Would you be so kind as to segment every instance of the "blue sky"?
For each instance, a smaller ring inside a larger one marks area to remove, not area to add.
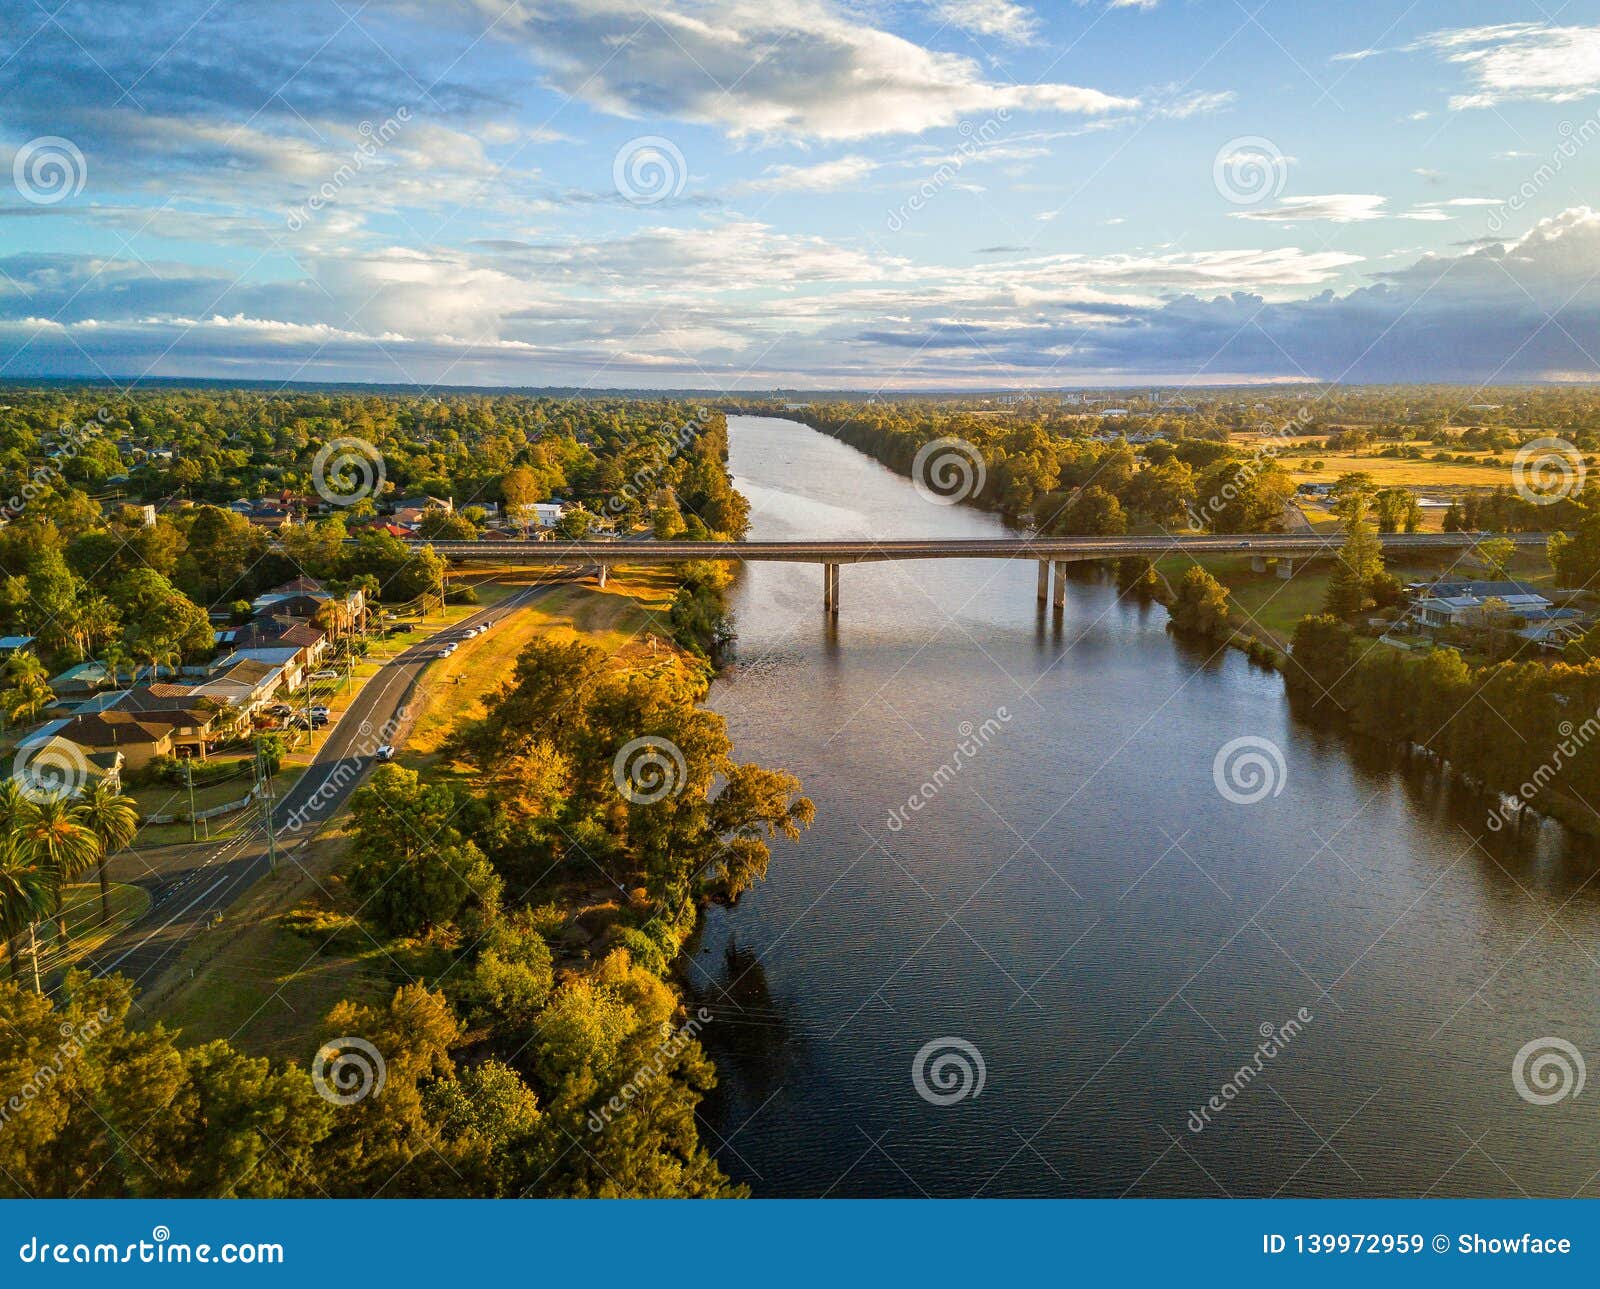
[[[1251,380],[1590,380],[1600,372],[1600,61],[1600,5],[1190,0],[1025,4],[1017,0],[686,0],[642,6],[622,0],[294,0],[249,4],[218,0],[18,0],[0,22],[0,321],[0,374],[646,387],[958,388]]]

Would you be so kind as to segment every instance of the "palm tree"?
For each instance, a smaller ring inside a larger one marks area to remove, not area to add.
[[[13,980],[17,978],[19,956],[15,942],[25,930],[29,933],[31,945],[34,924],[47,914],[55,897],[51,875],[34,861],[31,853],[14,831],[0,832],[0,933],[10,945],[10,973]],[[37,952],[32,953],[35,990],[39,990]]]
[[[72,805],[64,794],[54,794],[34,803],[31,818],[24,820],[20,833],[21,842],[35,864],[50,875],[54,889],[53,912],[57,927],[57,941],[60,946],[67,944],[68,933],[62,904],[64,889],[96,863],[100,853],[100,840],[81,820],[79,808]]]
[[[109,920],[109,884],[107,874],[107,861],[134,840],[140,821],[136,803],[132,798],[121,794],[119,787],[109,779],[101,777],[82,793],[79,799],[78,810],[80,820],[98,840],[100,854],[96,870],[101,890],[102,924]]]

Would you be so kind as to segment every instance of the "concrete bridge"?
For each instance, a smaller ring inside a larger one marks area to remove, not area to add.
[[[595,541],[436,541],[427,544],[453,564],[484,563],[529,567],[596,568],[602,587],[610,566],[701,561],[748,562],[769,561],[815,563],[823,566],[824,609],[837,614],[840,600],[840,565],[891,560],[954,559],[1037,560],[1039,601],[1065,602],[1065,563],[1141,555],[1151,559],[1179,553],[1193,555],[1248,554],[1259,571],[1265,571],[1267,559],[1277,559],[1279,576],[1290,577],[1296,560],[1335,555],[1343,541],[1342,533],[1328,533],[1170,536],[1072,537],[1025,536],[993,539],[869,539],[740,542],[625,540]],[[1390,552],[1467,549],[1492,535],[1483,533],[1383,534],[1379,541]],[[1517,545],[1544,545],[1547,534],[1510,534]],[[1057,566],[1052,596],[1051,566]]]

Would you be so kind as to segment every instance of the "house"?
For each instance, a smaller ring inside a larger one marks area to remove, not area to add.
[[[253,659],[242,659],[223,669],[219,668],[207,679],[190,687],[191,693],[197,698],[206,698],[219,703],[242,718],[248,718],[272,700],[285,681],[283,669]]]
[[[159,757],[190,755],[205,759],[215,712],[196,709],[183,709],[148,712],[116,710],[76,716],[68,720],[52,738],[72,744],[91,757],[103,754],[120,754],[119,768],[140,769]]]
[[[29,735],[19,746],[17,758],[22,776],[35,777],[39,787],[44,787],[51,778],[48,767],[86,768],[91,782],[103,778],[109,780],[114,787],[120,787],[125,758],[120,749],[87,750],[71,740],[61,737],[56,728],[67,722],[52,722]]]
[[[395,499],[391,503],[393,511],[414,510],[419,513],[432,509],[439,509],[449,513],[454,513],[453,499],[443,499],[427,495],[414,495]]]
[[[7,660],[16,653],[31,652],[35,644],[35,637],[27,636],[7,635],[0,638],[0,660]]]
[[[108,667],[100,661],[90,660],[68,669],[50,680],[50,687],[55,694],[63,698],[87,696],[116,683]]]
[[[367,610],[364,591],[355,589],[341,595],[332,593],[317,579],[302,576],[258,596],[251,603],[252,610],[258,617],[264,614],[310,620],[327,608],[324,618],[333,637],[337,638],[356,629],[364,623]]]
[[[1414,606],[1423,625],[1430,628],[1481,626],[1485,603],[1499,601],[1505,611],[1526,620],[1552,609],[1552,602],[1527,584],[1511,581],[1462,581],[1458,582],[1437,582],[1418,588]]]
[[[1526,624],[1514,634],[1545,649],[1560,650],[1568,643],[1582,638],[1586,631],[1584,616],[1579,610],[1568,608],[1552,608],[1519,614]]]
[[[256,662],[281,671],[283,685],[290,689],[299,688],[308,669],[301,648],[293,646],[236,649],[216,664],[216,671],[227,671],[240,662]]]

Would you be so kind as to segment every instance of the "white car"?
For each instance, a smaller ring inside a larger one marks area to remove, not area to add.
[[[330,709],[326,705],[318,704],[311,707],[310,711],[313,718],[321,717],[326,718],[331,715]]]
[[[385,744],[378,747],[375,754],[377,759],[381,762],[388,762],[392,760],[394,755],[394,748],[390,745]]]
[[[333,682],[339,680],[339,673],[333,670],[323,669],[315,672],[311,674],[310,679],[314,681],[322,681]]]

